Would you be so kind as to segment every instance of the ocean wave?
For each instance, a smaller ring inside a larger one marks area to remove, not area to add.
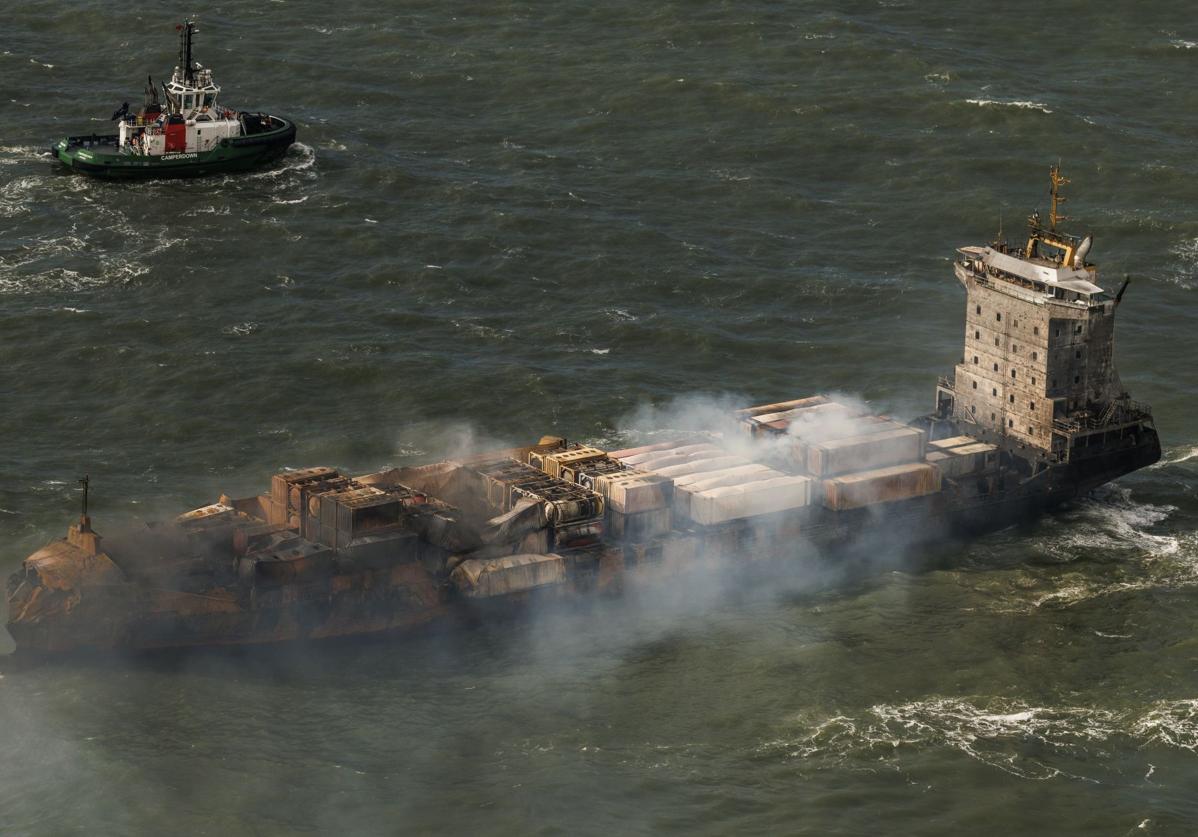
[[[27,162],[35,162],[48,159],[46,149],[35,146],[0,146],[0,165],[12,165]]]
[[[787,758],[810,760],[831,760],[839,766],[850,766],[855,762],[875,767],[880,764],[896,769],[903,751],[933,747],[950,748],[984,764],[1022,778],[1041,780],[1063,775],[1083,779],[1053,761],[1085,758],[1090,744],[1105,741],[1118,732],[1119,715],[1109,711],[1084,707],[1047,708],[1034,706],[1018,701],[965,698],[934,698],[902,704],[875,704],[859,718],[840,714],[815,722],[808,732],[795,738],[770,741],[759,750],[784,752]]]
[[[1043,103],[1027,100],[1004,100],[982,99],[965,99],[966,103],[984,107],[989,106],[1014,107],[1015,108],[1036,110],[1046,114],[1050,114],[1054,112]]]
[[[1065,553],[1065,557],[1073,557],[1078,550],[1109,549],[1134,549],[1146,558],[1159,558],[1178,554],[1181,541],[1180,536],[1154,533],[1148,530],[1164,521],[1178,508],[1170,505],[1157,505],[1135,501],[1130,488],[1119,486],[1108,486],[1080,504],[1077,511],[1085,524],[1072,526],[1065,532],[1040,542],[1039,547],[1050,555]]]
[[[1171,255],[1175,256],[1179,263],[1172,272],[1161,277],[1167,281],[1186,290],[1193,290],[1195,286],[1196,274],[1198,274],[1198,238],[1184,240],[1171,247],[1169,251]]]
[[[313,147],[300,142],[295,142],[284,156],[280,164],[274,167],[247,174],[228,175],[228,177],[238,181],[253,180],[272,180],[295,174],[306,174],[313,175],[312,170],[316,161],[316,153]]]
[[[1150,710],[1135,721],[1132,726],[1133,733],[1142,738],[1145,744],[1155,744],[1198,753],[1198,698],[1172,701],[1162,701],[1155,704]]]
[[[1160,460],[1149,467],[1149,469],[1158,469],[1180,464],[1198,457],[1198,446],[1193,446],[1175,453],[1167,452]]]
[[[757,747],[758,753],[815,762],[832,761],[839,767],[859,765],[861,769],[900,768],[899,761],[905,751],[938,748],[952,749],[981,763],[1023,779],[1042,780],[1058,777],[1098,781],[1080,773],[1080,767],[1110,747],[1110,742],[1120,741],[1138,749],[1160,747],[1198,752],[1198,699],[1162,700],[1138,710],[1113,710],[1092,706],[1037,706],[1018,699],[971,697],[938,697],[898,704],[875,704],[858,715],[834,714],[824,718],[798,718],[799,733],[767,741]]]

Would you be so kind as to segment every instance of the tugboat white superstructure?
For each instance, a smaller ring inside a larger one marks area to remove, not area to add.
[[[220,88],[214,80],[212,70],[192,60],[192,41],[197,27],[190,21],[179,25],[180,55],[169,83],[161,85],[162,99],[152,81],[147,83],[144,106],[135,114],[128,113],[127,103],[113,115],[119,127],[116,135],[67,137],[59,141],[50,151],[64,164],[89,175],[110,178],[149,178],[190,176],[250,169],[278,159],[295,140],[295,124],[281,117],[260,113],[238,112],[219,103]]]

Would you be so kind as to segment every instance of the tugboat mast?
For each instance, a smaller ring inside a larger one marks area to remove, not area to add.
[[[192,57],[192,45],[193,35],[197,31],[194,22],[188,21],[177,26],[180,33],[179,65],[182,70],[184,81],[190,84],[194,84],[194,77]]]

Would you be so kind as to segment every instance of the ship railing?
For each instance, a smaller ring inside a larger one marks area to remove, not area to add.
[[[1119,399],[1109,403],[1101,414],[1083,413],[1067,419],[1054,419],[1053,428],[1066,432],[1077,432],[1133,423],[1144,420],[1151,420],[1152,413],[1150,406],[1130,399]]]
[[[947,376],[939,376],[938,381],[938,385],[939,387],[948,391],[955,391],[955,383],[953,379]]]

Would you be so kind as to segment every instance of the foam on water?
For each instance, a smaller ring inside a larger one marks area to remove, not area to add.
[[[1054,112],[1043,103],[1027,100],[999,100],[989,99],[971,98],[965,100],[966,103],[984,107],[992,106],[1007,107],[1035,110],[1047,114]]]
[[[801,733],[765,742],[757,751],[820,764],[829,761],[839,766],[866,771],[880,765],[900,771],[906,752],[933,749],[951,749],[989,766],[1023,779],[1044,780],[1059,777],[1099,781],[1098,775],[1084,775],[1085,765],[1112,743],[1124,739],[1136,749],[1156,746],[1198,752],[1198,699],[1164,700],[1153,703],[1145,711],[1119,710],[1090,706],[1037,706],[1017,699],[971,697],[935,697],[899,704],[876,704],[857,715],[836,714],[822,719],[796,718]]]

